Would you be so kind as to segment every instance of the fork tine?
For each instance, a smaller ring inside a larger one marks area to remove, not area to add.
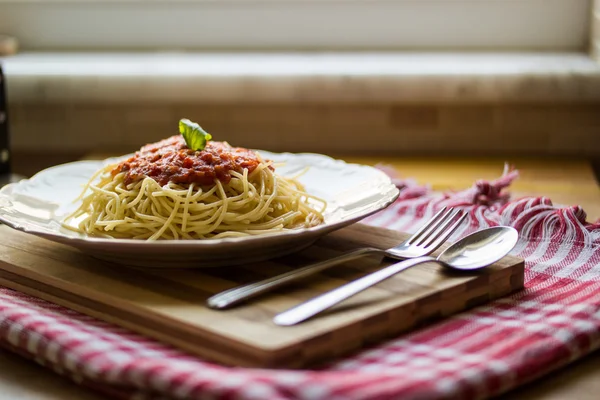
[[[452,210],[452,212],[436,225],[432,231],[424,238],[417,243],[417,245],[426,246],[436,240],[450,225],[453,221],[461,212],[460,210]]]
[[[456,212],[453,208],[449,208],[435,223],[431,225],[429,229],[421,235],[418,239],[409,244],[420,245],[428,240],[431,236],[437,232],[441,226],[447,226],[449,220],[450,220],[456,216]]]
[[[437,227],[438,221],[447,210],[447,206],[444,206],[424,225],[407,240],[407,244],[411,244],[417,239],[425,232],[435,224]],[[452,209],[448,210],[451,211]]]
[[[443,231],[439,237],[432,243],[427,244],[435,249],[436,249],[451,236],[462,223],[468,215],[468,213],[460,211],[462,214],[450,227]]]

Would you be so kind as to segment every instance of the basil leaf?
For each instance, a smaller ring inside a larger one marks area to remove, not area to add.
[[[207,141],[212,139],[212,136],[201,128],[200,125],[187,119],[181,119],[179,122],[179,130],[180,134],[184,137],[187,147],[193,150],[202,150],[205,148]]]

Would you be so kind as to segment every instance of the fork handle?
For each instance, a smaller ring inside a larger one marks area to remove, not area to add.
[[[351,297],[382,281],[387,279],[404,270],[425,262],[436,261],[436,258],[430,257],[418,257],[418,258],[406,260],[392,265],[378,271],[372,273],[311,299],[277,315],[273,320],[275,324],[285,326],[294,325],[312,317]]]
[[[214,295],[207,299],[207,304],[210,308],[217,309],[224,309],[274,289],[322,271],[339,264],[353,260],[371,254],[382,253],[385,251],[374,248],[363,248],[342,255],[334,258],[305,266],[258,282],[228,290]]]

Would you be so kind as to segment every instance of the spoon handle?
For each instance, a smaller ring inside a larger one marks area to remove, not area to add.
[[[278,325],[287,326],[294,325],[312,317],[321,312],[361,292],[366,289],[391,277],[400,272],[419,264],[432,261],[436,261],[436,258],[430,257],[420,257],[403,261],[392,265],[341,286],[298,305],[283,312],[275,316],[274,323]]]

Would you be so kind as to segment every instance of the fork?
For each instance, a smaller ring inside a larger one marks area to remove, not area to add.
[[[227,290],[207,298],[207,305],[213,309],[224,309],[269,291],[340,264],[368,255],[379,254],[392,259],[403,259],[419,257],[429,255],[443,244],[461,224],[467,214],[459,210],[443,207],[422,227],[404,242],[390,249],[364,248],[353,251],[331,259],[312,264],[254,283]]]

